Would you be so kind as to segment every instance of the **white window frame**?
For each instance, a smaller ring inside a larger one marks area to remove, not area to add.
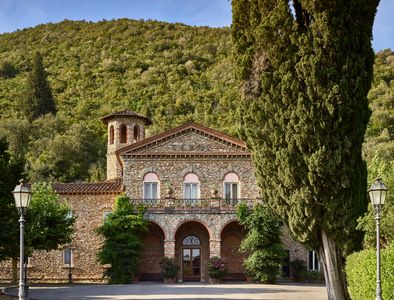
[[[320,263],[318,259],[316,251],[308,250],[307,257],[308,267],[308,271],[320,271]],[[310,261],[310,254],[312,254],[312,261]],[[312,266],[312,268],[310,268],[310,263]]]
[[[156,173],[152,172],[145,173],[142,185],[143,193],[143,202],[146,204],[156,204],[160,198],[160,181]],[[151,189],[154,183],[155,185],[156,183],[156,198],[148,198],[146,194],[146,185],[149,185]],[[146,177],[151,174],[152,174],[158,179],[155,181],[151,180],[147,180]]]
[[[74,249],[70,248],[71,247],[67,247],[65,248],[64,248],[62,252],[62,256],[63,266],[66,267],[70,267],[70,264],[68,263],[66,263],[66,261],[65,257],[66,251],[70,251],[70,259],[71,267],[75,266],[74,265]]]
[[[33,267],[32,258],[33,257],[28,256],[27,259],[27,266],[28,268],[32,268]]]
[[[195,205],[199,202],[200,196],[200,182],[197,174],[193,173],[189,173],[185,176],[183,184],[183,195],[184,203],[187,205]],[[191,186],[191,192],[192,190],[192,186],[195,185],[196,187],[196,197],[187,197],[186,192],[186,186],[189,185]],[[187,180],[187,176],[190,174],[194,174],[198,181],[193,180],[191,181]]]
[[[112,210],[104,210],[102,214],[102,219],[103,223],[105,222],[108,217],[108,215],[112,213]]]
[[[223,199],[229,204],[230,204],[234,205],[241,197],[241,187],[240,189],[241,182],[240,182],[238,174],[234,172],[231,172],[226,174],[223,180]],[[226,198],[226,184],[230,184],[231,187],[230,192],[231,194],[229,199]],[[227,181],[226,178],[229,174],[233,174],[237,176],[238,180],[239,181],[231,180]],[[232,185],[235,184],[237,185],[237,196],[238,197],[234,198],[233,193],[233,189]]]

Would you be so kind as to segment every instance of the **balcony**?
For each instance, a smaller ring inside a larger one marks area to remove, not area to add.
[[[249,198],[227,199],[218,198],[202,199],[185,199],[165,198],[163,199],[131,199],[131,202],[136,205],[141,204],[145,205],[149,211],[162,210],[187,210],[220,211],[235,211],[237,205],[241,203],[245,203],[248,207],[252,208],[258,203],[262,200],[258,198]]]

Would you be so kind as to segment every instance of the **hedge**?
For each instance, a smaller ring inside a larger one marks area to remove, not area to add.
[[[376,293],[376,249],[367,249],[348,256],[345,269],[347,277],[349,292],[352,300],[371,300],[375,299]],[[394,244],[384,249],[381,250],[381,275],[382,297],[388,300],[394,299]]]

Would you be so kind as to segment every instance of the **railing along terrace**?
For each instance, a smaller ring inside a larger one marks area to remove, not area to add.
[[[145,205],[149,209],[171,208],[178,209],[210,209],[231,210],[235,210],[236,206],[241,203],[245,203],[249,208],[253,208],[259,201],[260,203],[262,199],[252,198],[222,199],[222,198],[196,199],[187,199],[165,198],[159,199],[131,199],[133,204],[141,204]]]

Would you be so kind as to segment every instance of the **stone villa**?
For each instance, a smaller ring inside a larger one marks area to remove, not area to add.
[[[138,280],[156,281],[162,279],[159,262],[163,256],[174,257],[181,268],[177,281],[208,281],[207,264],[209,257],[218,256],[226,261],[229,269],[228,280],[245,280],[242,262],[245,255],[237,250],[246,231],[239,225],[235,213],[235,205],[240,202],[245,202],[252,207],[257,201],[261,201],[253,170],[250,154],[241,140],[195,123],[188,123],[145,139],[145,128],[153,123],[150,119],[131,111],[126,110],[106,116],[102,119],[108,130],[107,165],[107,180],[99,183],[60,183],[53,185],[63,200],[68,202],[77,219],[73,243],[63,246],[57,251],[45,252],[37,251],[29,258],[28,269],[30,282],[66,282],[71,271],[74,282],[102,282],[105,266],[98,263],[95,256],[101,244],[101,239],[94,231],[105,219],[106,215],[112,210],[115,197],[124,193],[135,203],[144,203],[149,207],[145,217],[149,220],[149,231],[144,237],[144,249]],[[305,260],[310,269],[317,269],[318,265],[314,252],[308,251],[292,240],[284,227],[283,243],[288,252],[288,262],[297,259]],[[11,279],[11,263],[1,264],[0,279],[4,281]],[[283,269],[288,276],[288,267]]]

